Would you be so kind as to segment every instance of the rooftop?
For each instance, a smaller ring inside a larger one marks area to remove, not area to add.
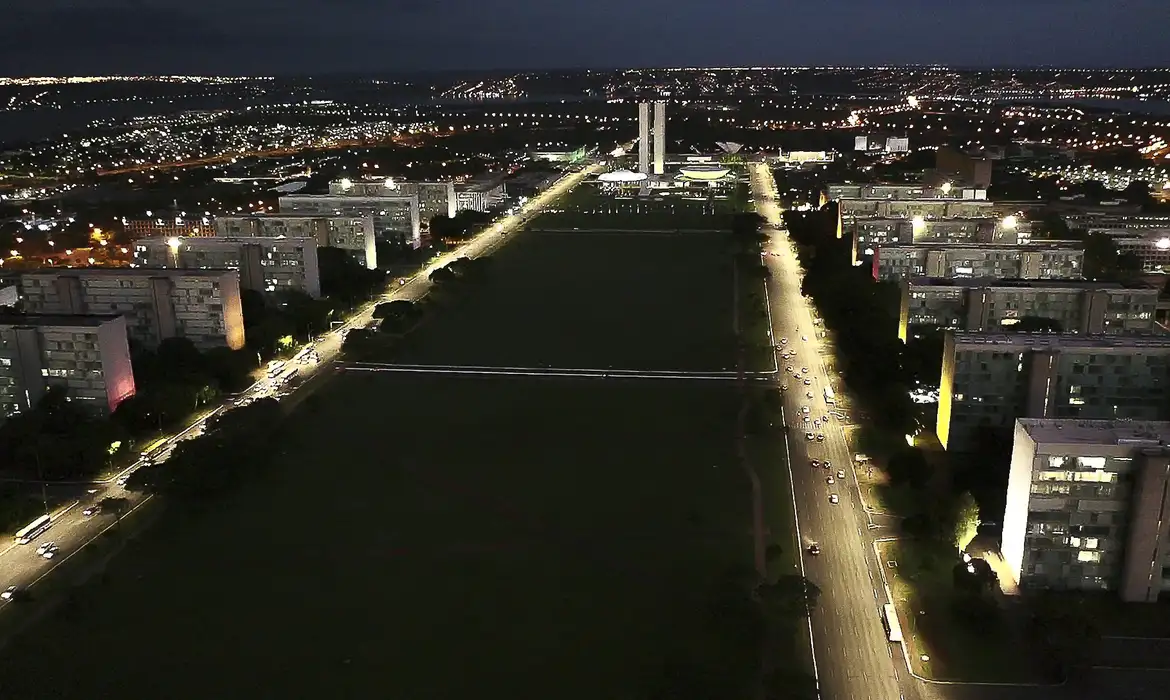
[[[87,267],[77,268],[51,267],[18,273],[18,277],[39,275],[56,277],[61,276],[107,277],[220,277],[225,274],[239,274],[235,269],[195,269],[139,267],[135,268],[103,268]]]
[[[1006,279],[986,277],[976,278],[958,278],[918,277],[910,280],[910,288],[933,287],[989,288],[1039,288],[1049,290],[1116,290],[1127,289],[1137,291],[1144,291],[1157,295],[1159,290],[1142,283],[1125,283],[1113,281],[1100,281],[1081,279]]]
[[[956,346],[991,346],[995,349],[1040,350],[1108,350],[1153,349],[1170,351],[1170,335],[1148,333],[1110,336],[1101,336],[1064,333],[997,333],[962,331],[952,331]]]
[[[259,245],[268,244],[275,245],[283,243],[295,243],[299,245],[316,245],[316,239],[311,237],[262,236],[252,237],[221,236],[207,237],[157,237],[142,238],[134,242],[135,245],[153,245],[170,246],[173,241],[177,241],[181,247],[199,248],[204,247],[227,247],[233,245]]]
[[[960,243],[929,241],[910,243],[881,244],[879,247],[884,250],[903,249],[972,250],[993,252],[1070,251],[1082,252],[1084,246],[1080,241],[1062,240],[1046,240],[1044,241],[1034,241],[1024,244],[1004,244],[990,245],[983,243]]]
[[[1037,419],[1019,418],[1016,423],[1023,428],[1032,440],[1038,443],[1071,443],[1105,445],[1159,446],[1170,443],[1170,422],[1164,421],[1050,419]]]
[[[78,327],[97,327],[120,318],[120,315],[97,315],[89,314],[85,315],[61,314],[0,314],[0,326],[25,326],[44,327],[55,326]]]

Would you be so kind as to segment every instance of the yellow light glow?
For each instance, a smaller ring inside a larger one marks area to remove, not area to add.
[[[921,216],[916,216],[912,218],[912,226],[915,231],[922,231],[925,227],[925,219]]]
[[[1014,228],[1018,225],[1018,220],[1016,216],[1010,215],[1003,219],[1002,225],[1006,228]]]
[[[167,244],[173,251],[177,251],[181,246],[181,238],[173,237],[167,240]]]
[[[949,194],[952,188],[952,183],[948,182],[942,185],[940,189],[945,194]]]

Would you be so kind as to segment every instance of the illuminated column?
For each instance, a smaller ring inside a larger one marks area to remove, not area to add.
[[[651,146],[650,139],[650,103],[639,103],[639,138],[638,151],[639,165],[638,170],[642,173],[649,173],[649,155]]]
[[[654,172],[657,176],[664,174],[665,134],[665,126],[666,122],[665,109],[665,102],[659,101],[654,103],[653,139]]]

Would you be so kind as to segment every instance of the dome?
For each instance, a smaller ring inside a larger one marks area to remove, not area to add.
[[[647,178],[646,173],[639,173],[628,170],[619,170],[615,171],[603,173],[598,176],[598,180],[603,182],[618,183],[625,183],[641,181]]]
[[[730,173],[730,169],[720,165],[690,165],[681,168],[680,173],[683,179],[711,181],[720,179],[726,176]]]

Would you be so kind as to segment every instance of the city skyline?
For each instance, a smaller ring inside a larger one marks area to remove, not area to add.
[[[15,0],[8,5],[0,36],[0,64],[5,75],[91,75],[159,73],[257,75],[325,74],[343,72],[388,73],[479,68],[490,70],[535,70],[606,67],[860,65],[936,64],[960,67],[1144,67],[1170,64],[1170,50],[1158,34],[1170,16],[1170,5],[1152,0],[1121,0],[1106,4],[1081,1],[1011,3],[999,0],[977,6],[909,0],[874,5],[856,0],[835,0],[812,7],[783,3],[766,5],[737,0],[716,5],[695,0],[655,1],[631,5],[605,0],[585,4],[549,6],[532,0],[442,0],[427,3],[301,0],[278,3],[268,0],[210,0],[196,6],[171,0]],[[641,41],[641,26],[656,25],[664,41]],[[54,51],[43,50],[49,40],[58,45]]]

